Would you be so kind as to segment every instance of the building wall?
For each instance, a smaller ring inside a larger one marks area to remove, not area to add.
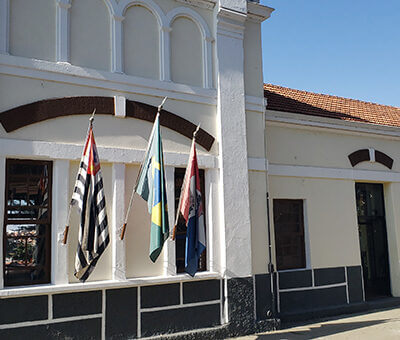
[[[0,0],[0,33],[0,112],[47,99],[83,96],[121,97],[157,107],[164,97],[168,96],[165,109],[201,127],[216,139],[210,151],[198,145],[199,166],[205,170],[205,184],[207,239],[207,272],[197,274],[195,279],[175,273],[175,250],[173,241],[166,242],[163,252],[155,264],[148,259],[149,221],[146,203],[136,196],[129,220],[125,241],[119,239],[120,229],[152,126],[148,121],[95,114],[94,132],[101,162],[111,242],[86,284],[77,282],[73,275],[79,220],[77,213],[72,212],[67,246],[61,244],[69,204],[89,119],[82,115],[65,116],[40,122],[7,133],[0,125],[0,176],[5,178],[5,159],[10,158],[53,160],[52,275],[51,285],[19,288],[4,287],[0,276],[0,308],[9,308],[20,302],[29,307],[31,300],[19,300],[18,296],[37,296],[41,303],[49,307],[28,325],[23,324],[25,317],[4,321],[0,328],[3,336],[18,336],[27,332],[41,337],[57,331],[73,337],[77,327],[87,328],[87,335],[104,338],[118,335],[143,336],[223,325],[221,329],[211,330],[226,335],[239,335],[254,329],[253,267],[264,274],[263,259],[252,264],[251,243],[265,238],[265,207],[260,179],[265,186],[265,172],[254,169],[248,174],[247,157],[265,159],[265,152],[259,148],[258,138],[263,138],[262,120],[263,104],[261,69],[260,25],[268,16],[271,10],[258,4],[247,5],[247,1],[223,1],[220,7],[217,1],[146,0],[134,1],[90,0],[41,0],[26,4],[19,0]],[[191,139],[167,128],[161,127],[165,156],[170,226],[174,219],[174,167],[186,167]],[[95,309],[79,315],[74,311],[60,319],[58,302],[80,297],[95,299]],[[123,321],[113,320],[111,313],[114,303],[124,303],[127,307]],[[146,329],[159,315],[163,318],[158,331]],[[204,322],[197,322],[191,313],[202,313],[210,317]],[[142,303],[158,294],[169,301]],[[172,321],[171,313],[181,313],[181,327]],[[257,134],[246,133],[246,124],[252,129],[257,129]],[[4,198],[0,198],[0,214],[3,214]],[[224,142],[225,130],[234,132]],[[115,325],[121,325],[121,334],[116,334]],[[249,180],[254,191],[249,198]],[[241,186],[225,185],[234,181]],[[240,153],[240,166],[235,161]],[[0,180],[0,189],[4,188],[4,182]]]
[[[352,131],[313,127],[302,124],[291,124],[267,121],[267,152],[269,163],[269,187],[271,199],[277,198],[304,199],[307,268],[317,268],[356,267],[361,265],[355,195],[355,183],[361,182],[384,183],[385,208],[391,283],[391,294],[398,297],[399,286],[397,278],[399,274],[397,263],[399,259],[398,243],[399,226],[396,205],[399,176],[399,159],[396,152],[399,146],[399,138],[393,134],[389,136],[371,129],[371,133],[362,132],[353,127]],[[385,153],[394,159],[393,168],[389,169],[380,163],[362,162],[352,167],[347,156],[356,150],[372,148]],[[273,216],[271,212],[271,225],[273,225]]]

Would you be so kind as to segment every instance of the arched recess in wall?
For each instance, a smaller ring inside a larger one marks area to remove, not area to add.
[[[348,156],[350,162],[353,167],[359,163],[367,161],[372,163],[376,162],[381,164],[385,166],[390,169],[392,169],[394,160],[391,157],[384,153],[380,151],[373,149],[374,148],[370,148],[368,149],[361,149],[354,152],[349,155]]]
[[[106,4],[103,0],[72,0],[72,4],[70,10],[70,58],[71,64],[86,67],[102,70],[111,70],[111,40],[110,27],[111,23],[109,10]]]
[[[135,4],[127,8],[124,15],[123,26],[124,69],[125,74],[155,79],[160,79],[159,34],[159,25],[155,16],[149,9],[143,6],[138,4]]]
[[[56,41],[56,24],[55,20],[56,14],[56,5],[54,0],[36,0],[32,1],[20,0],[10,0],[9,27],[9,53],[13,55],[44,60],[55,61]]]
[[[171,58],[171,80],[177,83],[181,83],[200,87],[203,86],[203,68],[202,45],[202,38],[201,33],[197,25],[192,19],[185,16],[175,17],[171,25],[171,31],[170,35],[171,39],[171,50],[170,54]]]
[[[88,97],[73,97],[50,99],[31,103],[14,108],[0,113],[0,122],[7,133],[32,124],[59,117],[83,114],[90,115],[96,107],[96,114],[115,115],[114,97],[108,97],[86,96]],[[162,109],[160,116],[160,124],[190,139],[197,126],[193,123],[175,114]],[[126,100],[126,117],[133,118],[153,122],[158,108],[147,104],[129,100]],[[196,142],[209,152],[214,142],[214,137],[201,128],[196,136]]]

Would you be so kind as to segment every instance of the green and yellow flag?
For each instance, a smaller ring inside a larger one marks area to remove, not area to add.
[[[162,144],[160,132],[159,114],[157,114],[150,137],[144,161],[141,168],[135,190],[148,204],[148,209],[151,216],[151,225],[150,246],[149,255],[151,260],[155,262],[162,250],[164,242],[169,237],[169,227],[167,205],[166,187],[163,154]]]

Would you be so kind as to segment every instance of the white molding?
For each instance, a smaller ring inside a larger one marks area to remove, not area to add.
[[[175,309],[190,307],[203,306],[210,305],[219,304],[222,302],[219,300],[212,300],[208,301],[190,303],[184,303],[186,304],[181,303],[178,305],[171,305],[160,307],[153,307],[143,308],[141,309],[141,313],[147,312],[160,311]]]
[[[123,96],[114,96],[114,111],[115,117],[121,118],[125,118],[126,116],[126,98]]]
[[[138,287],[136,286],[184,282],[191,282],[210,279],[221,279],[220,274],[215,272],[199,272],[194,279],[187,274],[181,274],[173,276],[143,277],[144,278],[127,279],[123,281],[110,280],[79,283],[72,283],[56,285],[43,285],[25,286],[9,288],[0,290],[0,297],[3,298],[29,296],[36,295],[76,292],[90,291],[104,289],[121,288]]]
[[[248,165],[249,171],[268,171],[268,160],[264,158],[250,158],[249,156],[248,161]]]
[[[138,5],[144,7],[154,14],[157,20],[159,27],[168,26],[167,23],[166,16],[165,16],[163,11],[162,10],[154,1],[150,0],[122,0],[118,5],[117,9],[116,10],[117,15],[122,16],[124,16],[127,9],[132,6]]]
[[[175,168],[171,166],[165,166],[165,173],[167,188],[167,204],[169,208],[168,215],[170,234],[172,231],[174,226],[176,210],[175,212],[175,187],[174,183],[175,173]],[[176,254],[175,241],[171,241],[173,240],[169,236],[165,243],[164,248],[164,263],[163,268],[164,272],[164,276],[172,276],[176,275]]]
[[[215,6],[217,1],[215,0],[175,0],[175,1],[189,5],[190,5],[201,8],[209,9],[213,9]]]
[[[248,19],[255,22],[260,23],[268,19],[271,15],[274,10],[273,8],[254,2],[247,1],[247,15]]]
[[[375,163],[376,159],[375,158],[375,149],[373,148],[368,148],[369,152],[369,158],[370,158],[369,162],[374,163]]]
[[[0,0],[0,53],[7,54],[9,53],[9,30],[10,8],[10,0]]]
[[[56,62],[69,62],[70,46],[70,14],[69,10],[71,6],[71,0],[56,0],[56,6],[57,4],[56,13]]]
[[[68,160],[55,160],[53,163],[53,173],[52,196],[52,223],[51,262],[51,282],[54,284],[64,284],[68,283],[68,246],[61,243],[61,239],[67,220],[67,215],[69,203],[69,173],[70,165]]]
[[[117,73],[123,73],[123,54],[122,50],[123,40],[123,27],[122,22],[125,18],[122,16],[112,15],[111,20],[111,27],[112,53],[111,60],[112,68],[112,72]]]
[[[60,323],[64,322],[77,321],[97,318],[101,318],[103,313],[99,313],[97,314],[84,315],[69,317],[64,317],[53,319],[48,319],[32,321],[18,322],[20,323],[4,324],[0,325],[0,329],[7,329],[34,326],[52,324]]]
[[[26,140],[0,139],[1,144],[0,157],[12,157],[44,159],[51,159],[80,160],[83,145],[77,144],[72,144],[53,142],[31,141]],[[102,161],[114,163],[139,164],[143,161],[145,150],[113,147],[103,147],[98,145],[97,147]],[[180,167],[186,167],[189,153],[168,152],[164,152],[165,161],[165,165]],[[200,168],[217,168],[217,156],[205,154],[198,154],[198,160]]]
[[[246,99],[245,107],[246,111],[251,111],[259,113],[264,114],[265,110],[265,100],[263,97],[259,97],[255,96],[245,95],[245,101]]]
[[[268,176],[297,177],[330,179],[339,179],[361,181],[395,182],[400,182],[400,173],[392,171],[379,171],[355,169],[335,168],[319,167],[311,166],[289,165],[273,164],[269,163]]]
[[[322,117],[311,116],[300,114],[277,111],[272,111],[267,108],[265,115],[265,117],[267,124],[272,126],[276,125],[283,126],[297,125],[300,127],[314,127],[323,129],[349,131],[360,133],[360,134],[365,133],[377,135],[400,137],[400,128],[398,127],[351,121],[345,121],[337,119]]]
[[[211,105],[216,105],[217,101],[216,97],[217,93],[215,89],[208,89],[182,84],[144,78],[110,72],[75,66],[67,63],[55,63],[46,61],[0,54],[0,73],[6,75],[37,79],[80,86],[84,86],[128,93],[158,97],[162,98],[167,95],[170,99],[180,100],[190,102]]]
[[[322,289],[338,287],[347,286],[347,284],[346,282],[342,282],[344,283],[333,284],[318,286],[305,287],[297,288],[283,289],[279,289],[279,294],[281,293],[299,291],[306,291],[311,290]]]
[[[111,230],[110,235],[111,239],[112,261],[112,276],[113,280],[126,280],[126,241],[120,239],[120,235],[125,215],[125,165],[120,163],[112,163],[112,211]]]
[[[3,223],[5,200],[5,193],[6,171],[6,161],[5,157],[1,156],[0,157],[0,215]],[[0,266],[0,289],[4,288],[3,265],[3,228],[6,228],[5,227],[2,222],[3,227],[0,231],[0,255],[1,253],[0,259],[1,257]]]
[[[171,81],[171,67],[170,40],[170,36],[171,28],[166,26],[161,26],[160,29],[160,65],[159,63],[160,71],[160,79],[163,81]]]
[[[211,34],[207,24],[203,18],[196,12],[189,8],[185,7],[178,7],[171,10],[166,16],[166,26],[171,28],[171,26],[174,20],[179,17],[184,17],[188,18],[194,22],[198,27],[201,33],[203,42],[202,45],[203,77],[202,81],[203,87],[209,89],[213,88],[213,81],[212,58],[212,43],[214,40]]]

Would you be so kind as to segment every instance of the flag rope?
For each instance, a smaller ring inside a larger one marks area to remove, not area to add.
[[[72,206],[71,202],[70,202],[68,210],[66,223],[63,236],[63,241],[61,242],[65,245],[67,242],[69,229],[70,219],[71,214]],[[95,111],[96,113],[96,107],[93,111],[93,112],[89,119],[89,124],[85,140],[86,141],[91,127],[92,127],[94,119]],[[82,155],[83,157],[84,150],[82,151]],[[79,171],[77,174],[77,178],[79,173]]]
[[[133,189],[132,192],[127,210],[124,221],[124,223],[121,230],[120,236],[120,240],[124,240],[128,220],[133,203],[136,189],[138,183],[139,177],[140,176],[145,158],[149,150],[150,144],[148,144],[147,147],[146,151],[144,154],[137,177],[136,178],[135,184]],[[160,113],[168,97],[164,97],[164,98],[161,103],[158,107],[157,112],[155,119],[156,120],[160,115]],[[149,140],[151,140],[151,138],[154,132],[155,125],[153,123],[153,127],[150,136]]]

